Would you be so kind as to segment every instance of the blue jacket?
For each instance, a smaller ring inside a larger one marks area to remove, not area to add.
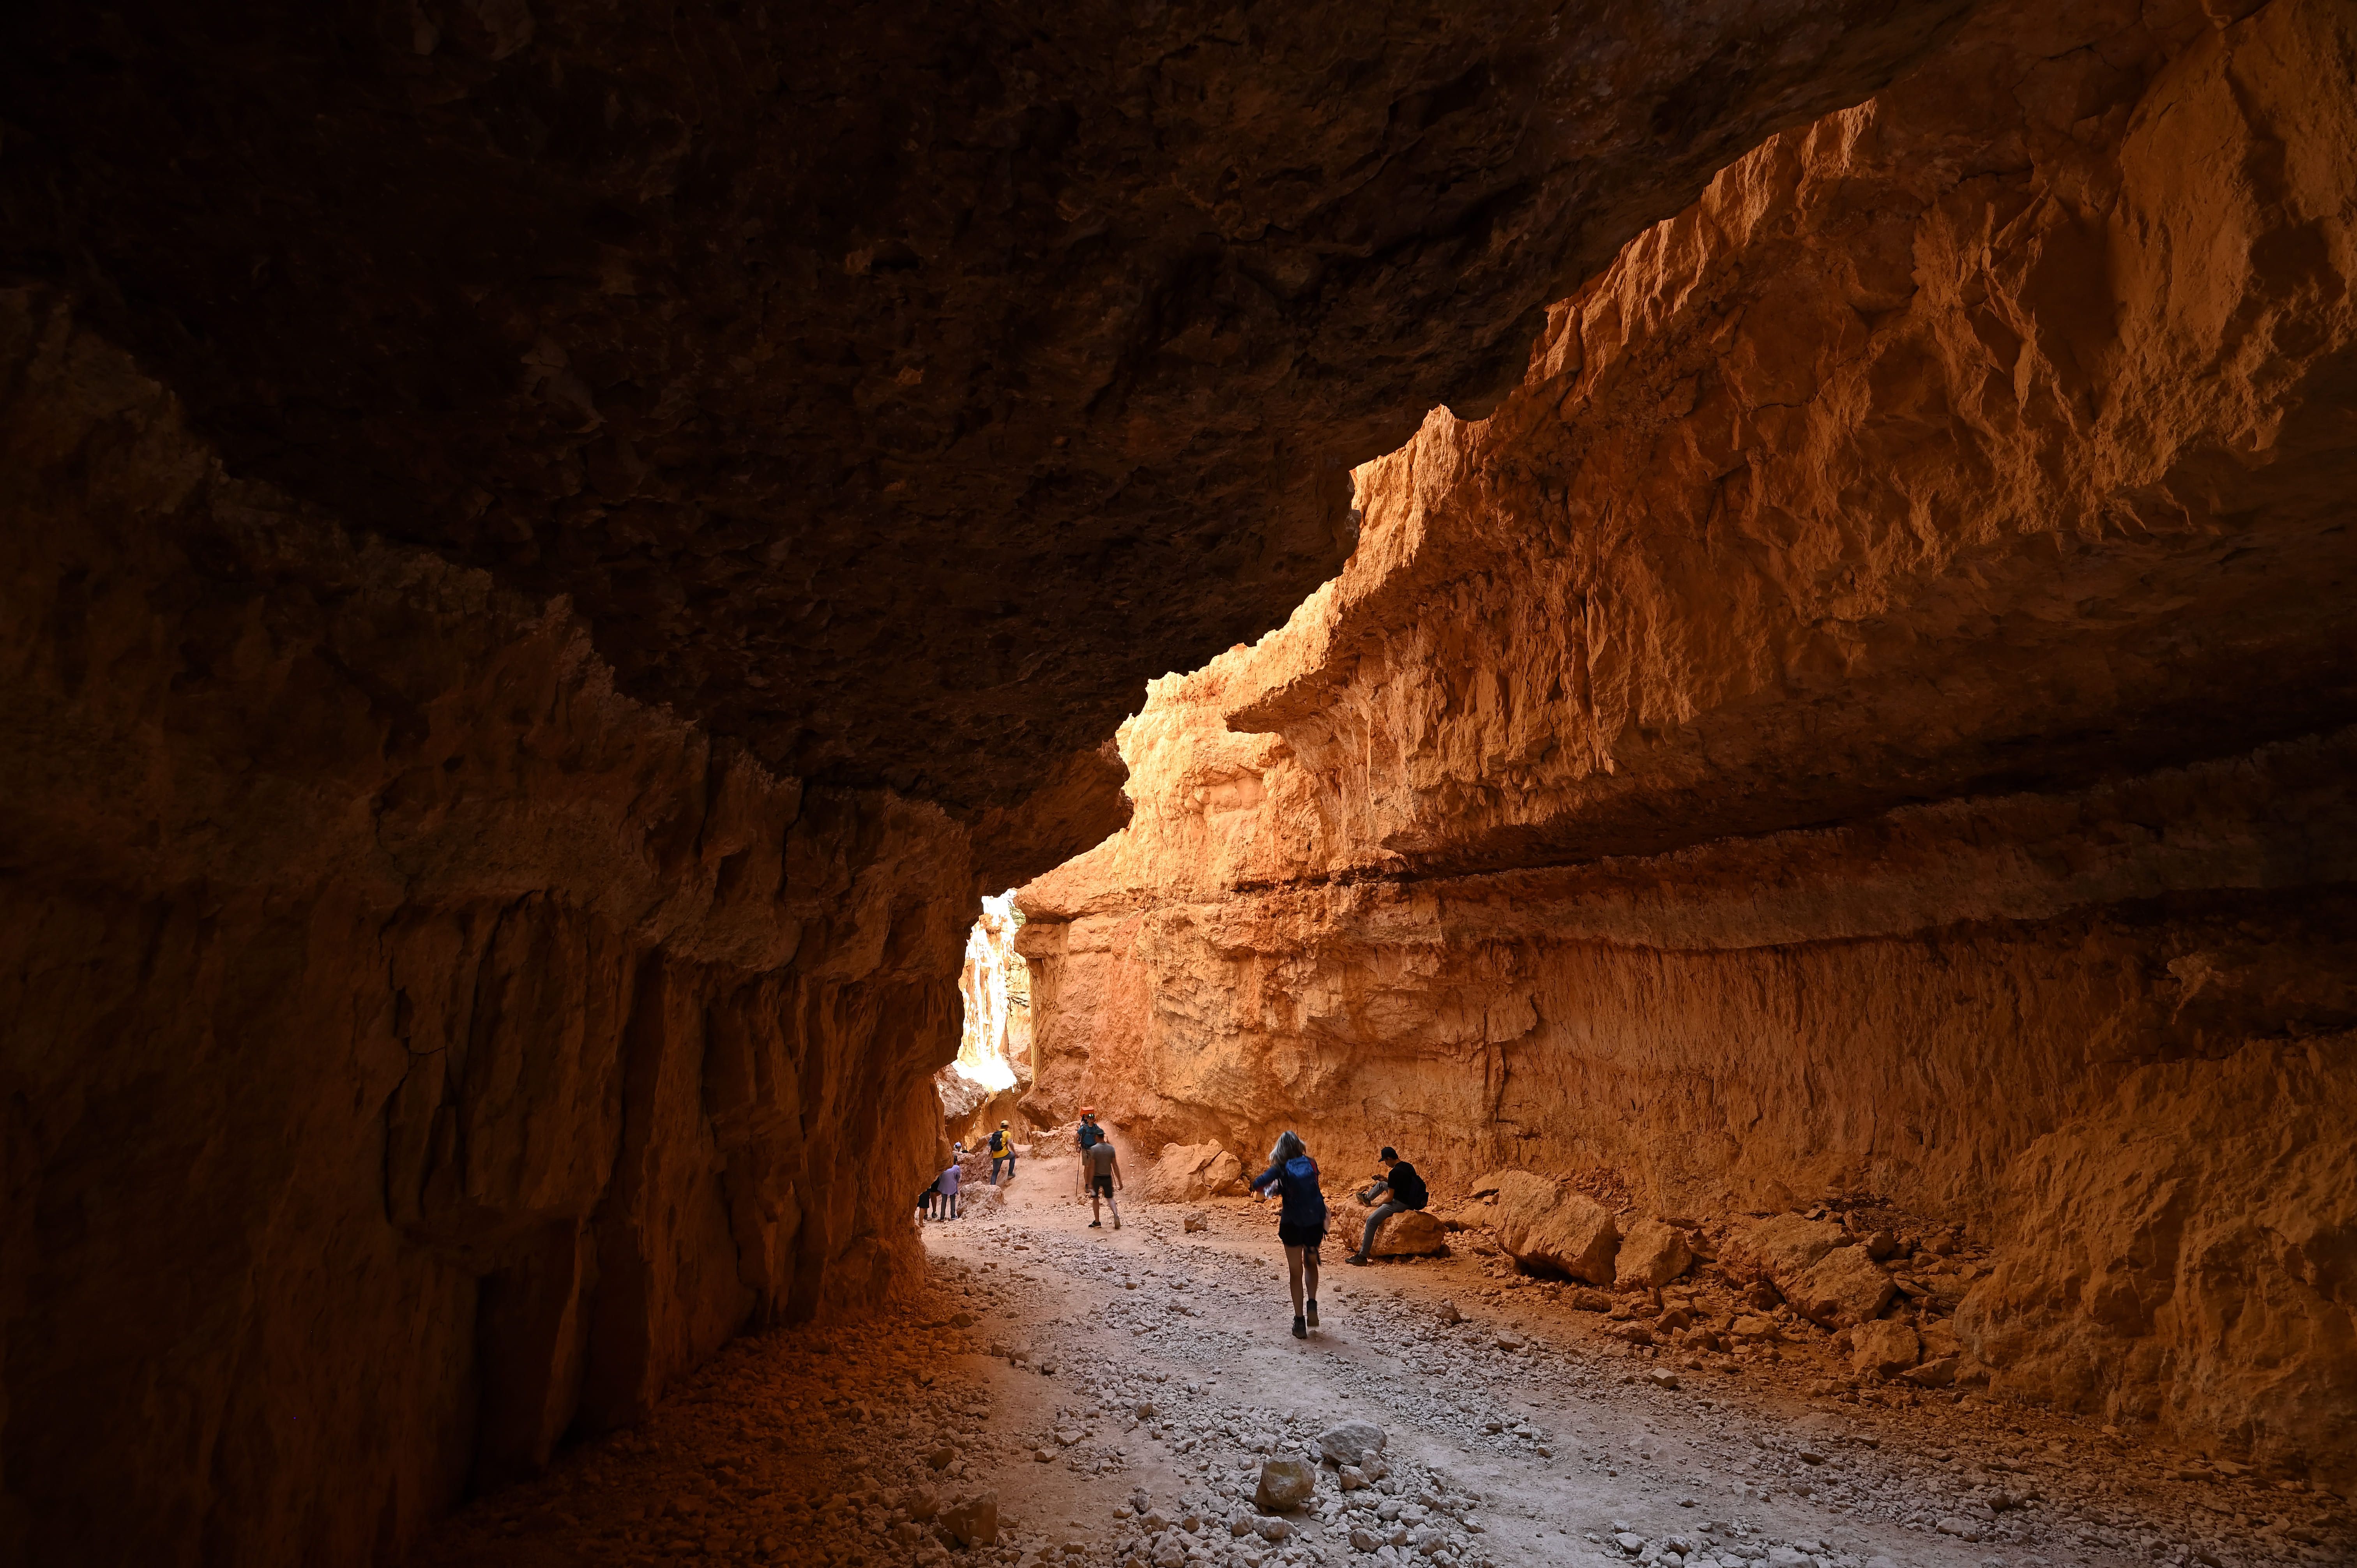
[[[1327,1220],[1327,1209],[1318,1180],[1318,1168],[1313,1159],[1304,1155],[1271,1166],[1251,1183],[1251,1188],[1256,1195],[1274,1184],[1281,1188],[1281,1219],[1285,1223],[1311,1227],[1322,1226]]]

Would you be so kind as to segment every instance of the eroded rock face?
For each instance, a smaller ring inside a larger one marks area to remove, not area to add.
[[[929,1079],[957,1041],[956,962],[974,881],[964,832],[936,809],[877,791],[805,789],[673,715],[619,695],[580,622],[419,551],[360,540],[267,487],[232,478],[182,426],[173,400],[42,291],[0,293],[0,459],[12,514],[0,546],[0,849],[9,868],[0,1104],[7,1161],[0,1283],[6,1368],[0,1555],[10,1561],[381,1561],[465,1491],[538,1465],[562,1435],[626,1421],[734,1333],[880,1300],[910,1255],[903,1197],[920,1184],[939,1123]]]
[[[2348,1473],[2357,1448],[2339,1417],[2275,1393],[2287,1375],[2340,1400],[2357,1387],[2351,1283],[2300,1244],[2231,1240],[2272,1208],[2255,1175],[2280,1163],[2318,1193],[2349,1140],[2297,1116],[2245,1057],[2295,1041],[2306,1073],[2348,1076],[2357,1004],[2357,821],[2345,780],[2357,753],[2345,590],[2352,572],[2357,113],[2342,87],[2357,59],[2346,8],[2279,0],[2235,20],[2164,5],[1993,14],[1889,95],[1770,141],[1555,311],[1522,388],[1480,424],[1437,412],[1411,444],[1358,476],[1365,528],[1351,564],[1275,635],[1160,682],[1122,736],[1137,810],[1125,832],[1025,888],[1045,1111],[1089,1099],[1141,1136],[1248,1146],[1297,1124],[1323,1159],[1397,1144],[1440,1193],[1497,1165],[1624,1179],[1636,1213],[1777,1212],[1822,1191],[1876,1191],[1993,1238],[2007,1263],[1958,1318],[2001,1388]],[[2349,1198],[2286,1197],[2285,1219],[2324,1252],[2357,1221]],[[2123,1180],[2104,1144],[2132,1125],[2175,1185]],[[2274,1155],[2214,1138],[2194,1099],[2284,1138]],[[2142,1217],[2171,1203],[2233,1216],[2216,1234]],[[1828,1323],[1868,1310],[1826,1291]],[[2266,1308],[2217,1334],[2230,1301]]]
[[[671,704],[785,776],[894,789],[975,812],[1015,803],[1060,766],[1081,774],[1147,679],[1277,624],[1350,551],[1350,467],[1395,446],[1437,400],[1481,412],[1517,380],[1544,309],[1766,133],[1857,100],[1944,37],[1972,0],[1759,0],[1739,7],[1389,6],[1064,4],[1052,15],[894,0],[812,15],[757,5],[649,11],[576,0],[183,9],[24,5],[0,21],[10,132],[0,172],[11,271],[69,286],[183,399],[234,468],[390,537],[424,542],[536,596],[567,593],[626,693]],[[1001,887],[1095,841],[1079,836],[994,877]]]

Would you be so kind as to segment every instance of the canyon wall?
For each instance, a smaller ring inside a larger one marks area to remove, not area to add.
[[[1136,811],[1125,832],[1021,890],[1035,978],[1039,1121],[1092,1101],[1142,1144],[1220,1142],[1251,1157],[1292,1124],[1342,1174],[1394,1142],[1448,1187],[1498,1165],[1600,1176],[1656,1214],[1750,1212],[1866,1191],[1974,1229],[2003,1260],[1956,1320],[2000,1390],[2345,1477],[2357,1468],[2357,727],[2351,496],[2357,495],[2357,36],[2347,6],[2279,0],[2262,7],[2005,6],[1878,100],[1770,140],[1551,313],[1523,385],[1479,424],[1436,410],[1412,442],[1356,475],[1362,532],[1351,562],[1278,632],[1159,682],[1120,737]]]
[[[802,789],[671,713],[623,697],[564,601],[529,602],[422,551],[371,542],[221,467],[165,392],[39,289],[0,293],[0,477],[10,509],[0,565],[0,854],[8,889],[0,958],[0,1559],[23,1563],[386,1562],[464,1493],[541,1464],[560,1437],[633,1420],[674,1376],[739,1331],[878,1302],[914,1260],[904,1198],[927,1175],[939,1124],[930,1076],[956,1048],[958,956],[977,885],[964,828],[888,792]]]

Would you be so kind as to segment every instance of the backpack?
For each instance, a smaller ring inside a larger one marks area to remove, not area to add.
[[[1287,1160],[1283,1167],[1281,1211],[1283,1218],[1297,1223],[1324,1224],[1327,1215],[1322,1194],[1318,1186],[1316,1163],[1305,1154]]]
[[[994,1158],[1002,1157],[1006,1155],[1008,1139],[1007,1133],[1004,1130],[992,1132],[989,1138],[989,1151]]]
[[[1084,1153],[1097,1143],[1103,1140],[1104,1135],[1101,1129],[1094,1124],[1083,1122],[1078,1133],[1080,1148]]]
[[[1423,1180],[1411,1165],[1401,1161],[1391,1173],[1389,1187],[1394,1197],[1412,1209],[1423,1209],[1428,1201],[1428,1192]]]

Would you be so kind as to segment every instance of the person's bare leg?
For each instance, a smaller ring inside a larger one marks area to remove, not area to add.
[[[1105,1197],[1105,1202],[1112,1214],[1114,1230],[1122,1229],[1122,1221],[1119,1214],[1117,1200],[1112,1194],[1108,1193]]]
[[[1292,1302],[1296,1317],[1304,1313],[1304,1271],[1305,1249],[1287,1245],[1285,1250],[1287,1262]]]
[[[1314,1326],[1316,1323],[1315,1305],[1318,1293],[1318,1258],[1315,1250],[1304,1249],[1304,1273],[1306,1276],[1306,1293],[1309,1305],[1308,1323]]]

